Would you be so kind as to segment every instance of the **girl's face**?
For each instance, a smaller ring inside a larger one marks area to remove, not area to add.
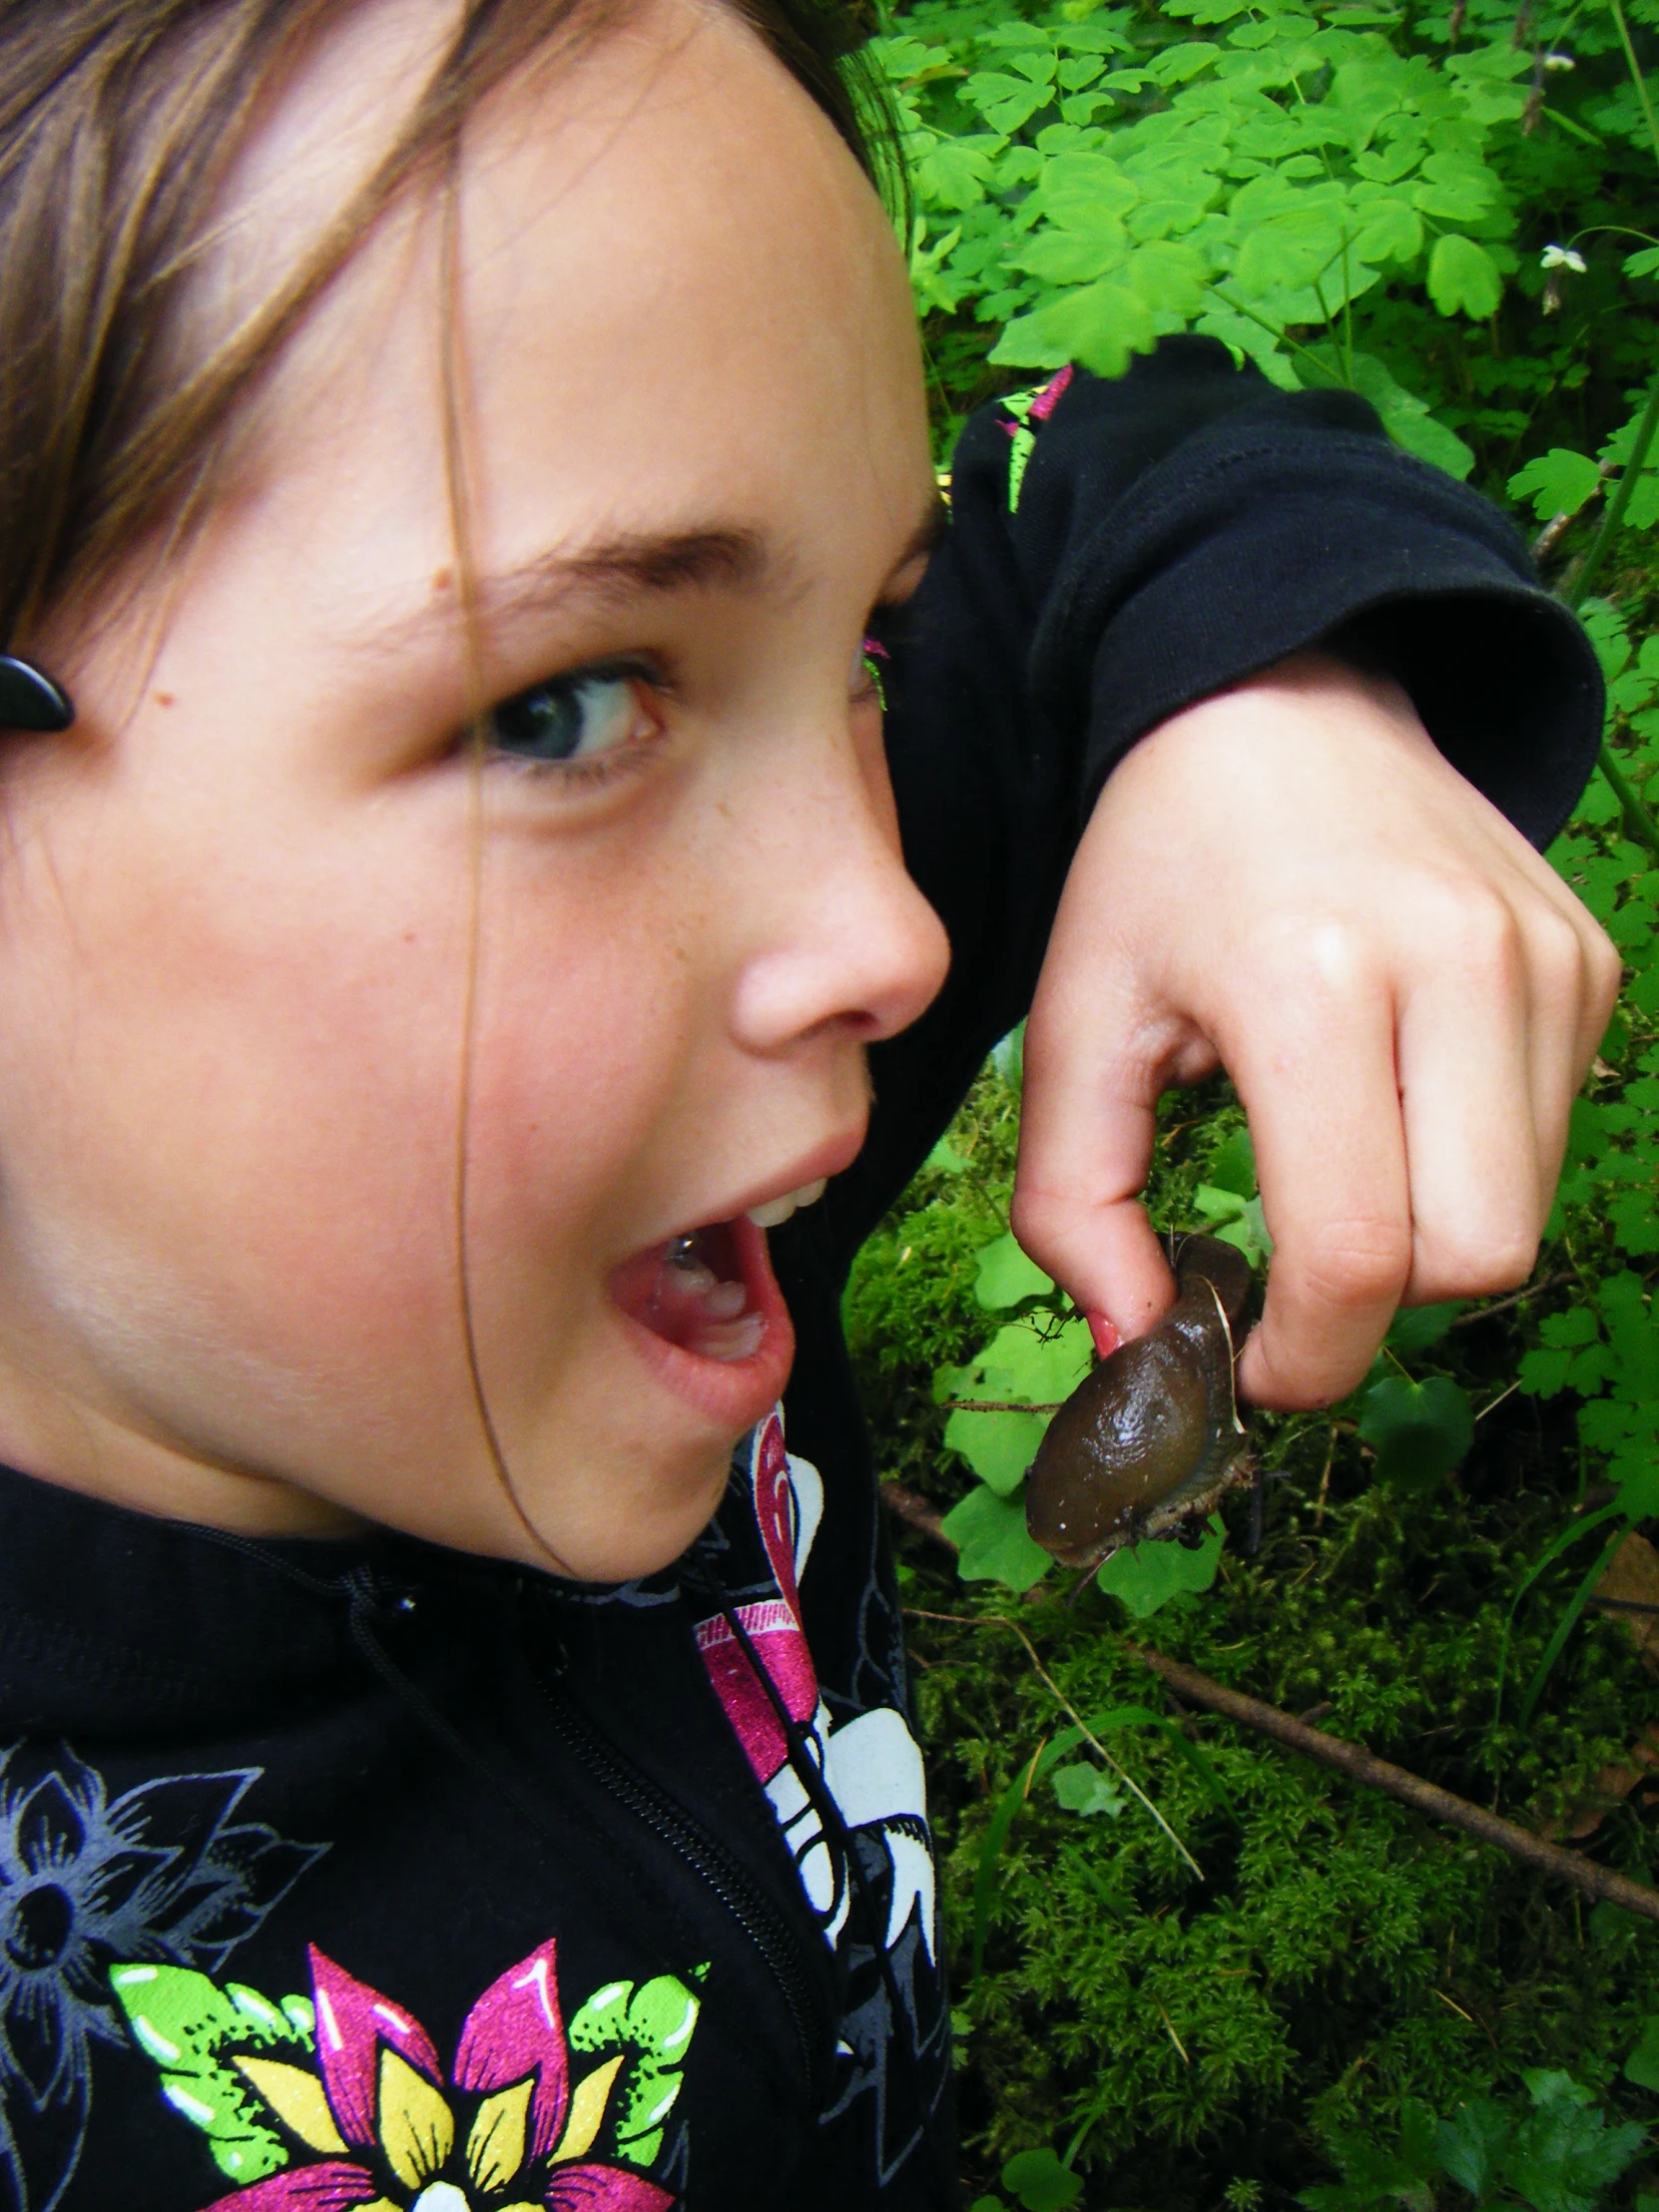
[[[875,701],[857,652],[871,607],[914,584],[935,509],[905,273],[877,204],[830,126],[734,15],[699,0],[655,0],[578,59],[504,89],[468,129],[449,260],[437,206],[412,206],[361,250],[302,329],[266,392],[206,535],[114,628],[60,619],[40,651],[81,709],[68,738],[6,741],[0,790],[0,1458],[141,1507],[248,1530],[327,1532],[360,1517],[596,1579],[643,1573],[675,1557],[713,1510],[733,1443],[782,1389],[793,1346],[760,1233],[745,1219],[847,1165],[866,1122],[865,1045],[913,1020],[943,979],[944,936],[900,866]],[[446,27],[441,0],[380,0],[313,57],[233,181],[231,242],[205,316],[294,256],[382,144],[382,118]],[[534,1537],[498,1482],[467,1362],[456,1196],[465,1115],[464,1242],[483,1398]],[[459,560],[444,459],[446,389],[455,401],[469,560]],[[462,732],[476,697],[501,705],[481,771]]]

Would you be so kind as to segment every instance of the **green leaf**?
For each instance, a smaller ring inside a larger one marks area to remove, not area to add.
[[[1424,1488],[1459,1464],[1473,1439],[1473,1417],[1467,1394],[1447,1377],[1432,1375],[1419,1383],[1390,1374],[1366,1390],[1358,1432],[1361,1440],[1375,1448],[1377,1475],[1411,1488]]]
[[[1603,2113],[1591,2103],[1591,2093],[1557,2070],[1530,2070],[1521,2074],[1536,2107],[1516,2128],[1503,2157],[1502,2178],[1536,2212],[1594,2212],[1599,2196],[1640,2156],[1646,2145],[1646,2131],[1632,2123],[1609,2129]]]
[[[1126,273],[1130,285],[1155,313],[1188,319],[1202,305],[1209,274],[1203,258],[1189,246],[1174,241],[1160,240],[1142,245],[1131,258]]]
[[[1659,274],[1659,247],[1648,247],[1625,258],[1622,266],[1624,275],[1630,277],[1640,277]]]
[[[1061,2212],[1078,2201],[1083,2191],[1082,2180],[1066,2168],[1051,2147],[1018,2153],[1006,2162],[1002,2172],[1002,2185],[1014,2195],[1024,2212]]]
[[[1512,2117],[1491,2100],[1481,2099],[1458,2107],[1450,2118],[1439,2123],[1436,2139],[1438,2158],[1446,2174],[1478,2200],[1485,2200],[1497,2186],[1503,2154],[1515,2127]]]
[[[952,211],[963,211],[983,201],[993,173],[994,159],[1005,143],[1000,136],[983,134],[937,140],[916,165],[916,184],[923,202]]]
[[[942,1530],[959,1548],[958,1571],[963,1580],[992,1580],[1020,1593],[1030,1588],[1050,1571],[1052,1559],[1031,1539],[1026,1529],[1023,1494],[1005,1498],[981,1483],[943,1517]]]
[[[1140,201],[1140,187],[1108,156],[1091,152],[1056,153],[1044,163],[1031,203],[1057,225],[1085,231],[1103,217],[1122,217]]]
[[[1360,260],[1375,263],[1394,262],[1402,265],[1412,263],[1422,251],[1424,236],[1421,215],[1406,201],[1395,197],[1370,203],[1365,207],[1356,232],[1353,250]]]
[[[1206,1178],[1207,1186],[1220,1192],[1233,1194],[1246,1201],[1257,1195],[1258,1185],[1253,1141],[1248,1127],[1240,1127],[1232,1132],[1212,1155]]]
[[[1052,86],[997,72],[980,72],[968,78],[961,90],[964,97],[981,112],[996,132],[1008,135],[1021,128],[1042,108],[1048,105],[1052,96]]]
[[[1344,253],[1344,227],[1334,209],[1323,205],[1293,207],[1255,226],[1244,239],[1232,275],[1247,296],[1258,297],[1281,290],[1292,291],[1315,283],[1334,273]]]
[[[1623,2069],[1624,2078],[1643,2088],[1659,2091],[1659,2017],[1650,2016],[1644,2023],[1642,2035],[1626,2060]]]
[[[957,1376],[959,1387],[951,1394],[1053,1405],[1064,1400],[1090,1371],[1094,1363],[1093,1347],[1087,1323],[1075,1318],[1056,1330],[1017,1320],[1001,1329],[988,1347]]]
[[[1463,1309],[1463,1301],[1451,1301],[1397,1311],[1387,1333],[1385,1344],[1403,1359],[1415,1358],[1441,1340]]]
[[[1502,292],[1502,277],[1490,255],[1477,243],[1460,235],[1446,234],[1437,240],[1428,261],[1427,290],[1439,313],[1449,316],[1460,311],[1477,320],[1487,319],[1497,308]]]
[[[1530,499],[1538,519],[1547,521],[1557,514],[1575,514],[1599,487],[1603,479],[1597,462],[1585,454],[1564,447],[1552,447],[1547,453],[1536,457],[1508,479],[1507,490],[1512,500]]]
[[[1096,211],[1088,227],[1043,229],[1010,257],[1013,266],[1051,284],[1088,283],[1121,266],[1129,255],[1129,236],[1121,220],[1106,211]]]
[[[1399,384],[1382,361],[1373,355],[1359,350],[1353,356],[1353,387],[1376,407],[1389,436],[1403,448],[1461,481],[1471,472],[1475,457],[1471,448],[1430,414],[1426,403]],[[1320,357],[1335,357],[1334,347],[1315,348]]]
[[[1036,1413],[986,1411],[958,1408],[951,1412],[942,1437],[946,1447],[959,1453],[981,1480],[1000,1496],[1009,1495],[1020,1484],[1035,1455],[1050,1416]]]
[[[1112,1777],[1088,1762],[1079,1762],[1059,1769],[1051,1777],[1056,1800],[1067,1810],[1080,1816],[1105,1816],[1116,1820],[1130,1803],[1128,1795]]]
[[[1110,276],[1072,291],[1011,322],[988,357],[994,363],[1055,368],[1073,360],[1101,376],[1121,375],[1133,352],[1149,350],[1157,332],[1152,312],[1140,295],[1120,277]]]
[[[1030,1260],[1009,1232],[982,1249],[978,1256],[974,1293],[980,1305],[990,1310],[1011,1306],[1028,1297],[1046,1294],[1054,1289],[1053,1281]]]
[[[1118,1548],[1101,1566],[1096,1577],[1100,1587],[1121,1600],[1136,1619],[1148,1619],[1172,1599],[1184,1593],[1200,1593],[1210,1588],[1217,1577],[1225,1538],[1218,1520],[1213,1519],[1208,1533],[1196,1547],[1189,1548],[1173,1538]]]
[[[1552,1670],[1566,1643],[1623,1539],[1622,1528],[1611,1536],[1571,1597],[1522,1696],[1517,1715],[1517,1724],[1523,1729],[1528,1725]]]

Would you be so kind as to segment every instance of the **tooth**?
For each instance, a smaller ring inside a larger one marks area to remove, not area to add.
[[[669,1264],[673,1271],[677,1288],[680,1292],[701,1298],[716,1290],[720,1280],[704,1263],[694,1259],[688,1261],[671,1257]]]
[[[821,1178],[803,1186],[794,1194],[798,1205],[804,1207],[814,1204],[823,1196],[827,1186],[827,1179]]]
[[[746,1286],[740,1281],[720,1283],[703,1297],[704,1309],[712,1321],[725,1322],[735,1319],[745,1311],[748,1301]]]
[[[767,1230],[788,1221],[797,1209],[798,1195],[792,1192],[749,1210],[749,1217],[755,1225]]]
[[[758,1313],[749,1313],[736,1320],[721,1322],[699,1331],[689,1348],[702,1357],[724,1362],[735,1362],[751,1358],[760,1346],[766,1330],[765,1317]]]

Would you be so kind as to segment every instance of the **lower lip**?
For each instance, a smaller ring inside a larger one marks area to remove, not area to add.
[[[744,1215],[727,1225],[747,1294],[749,1311],[761,1314],[766,1325],[759,1349],[746,1360],[727,1362],[705,1358],[657,1335],[620,1305],[616,1305],[639,1353],[661,1382],[713,1423],[737,1436],[767,1415],[782,1394],[793,1365],[795,1345],[793,1324],[772,1267],[766,1234]]]

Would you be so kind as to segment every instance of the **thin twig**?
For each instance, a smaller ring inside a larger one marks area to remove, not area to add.
[[[1448,1326],[1448,1331],[1466,1328],[1510,1309],[1525,1300],[1536,1297],[1574,1279],[1571,1271],[1564,1271],[1529,1284],[1501,1299],[1453,1319]]]
[[[959,1616],[906,1607],[904,1611],[912,1617],[972,1626],[995,1625],[1010,1629],[1023,1644],[1034,1671],[1083,1738],[1147,1810],[1194,1873],[1202,1877],[1203,1870],[1157,1806],[1104,1747],[1042,1663],[1028,1634],[1019,1623],[1004,1615]]]
[[[1124,1642],[1123,1648],[1187,1699],[1251,1729],[1496,1848],[1537,1870],[1566,1881],[1591,1898],[1613,1904],[1659,1923],[1659,1893],[1581,1856],[1544,1841],[1536,1835],[1381,1759],[1364,1748],[1305,1725],[1286,1713],[1224,1686],[1160,1652]]]
[[[953,1398],[942,1401],[952,1410],[959,1409],[986,1412],[1052,1413],[1058,1411],[1063,1401],[1004,1401],[958,1398]]]

